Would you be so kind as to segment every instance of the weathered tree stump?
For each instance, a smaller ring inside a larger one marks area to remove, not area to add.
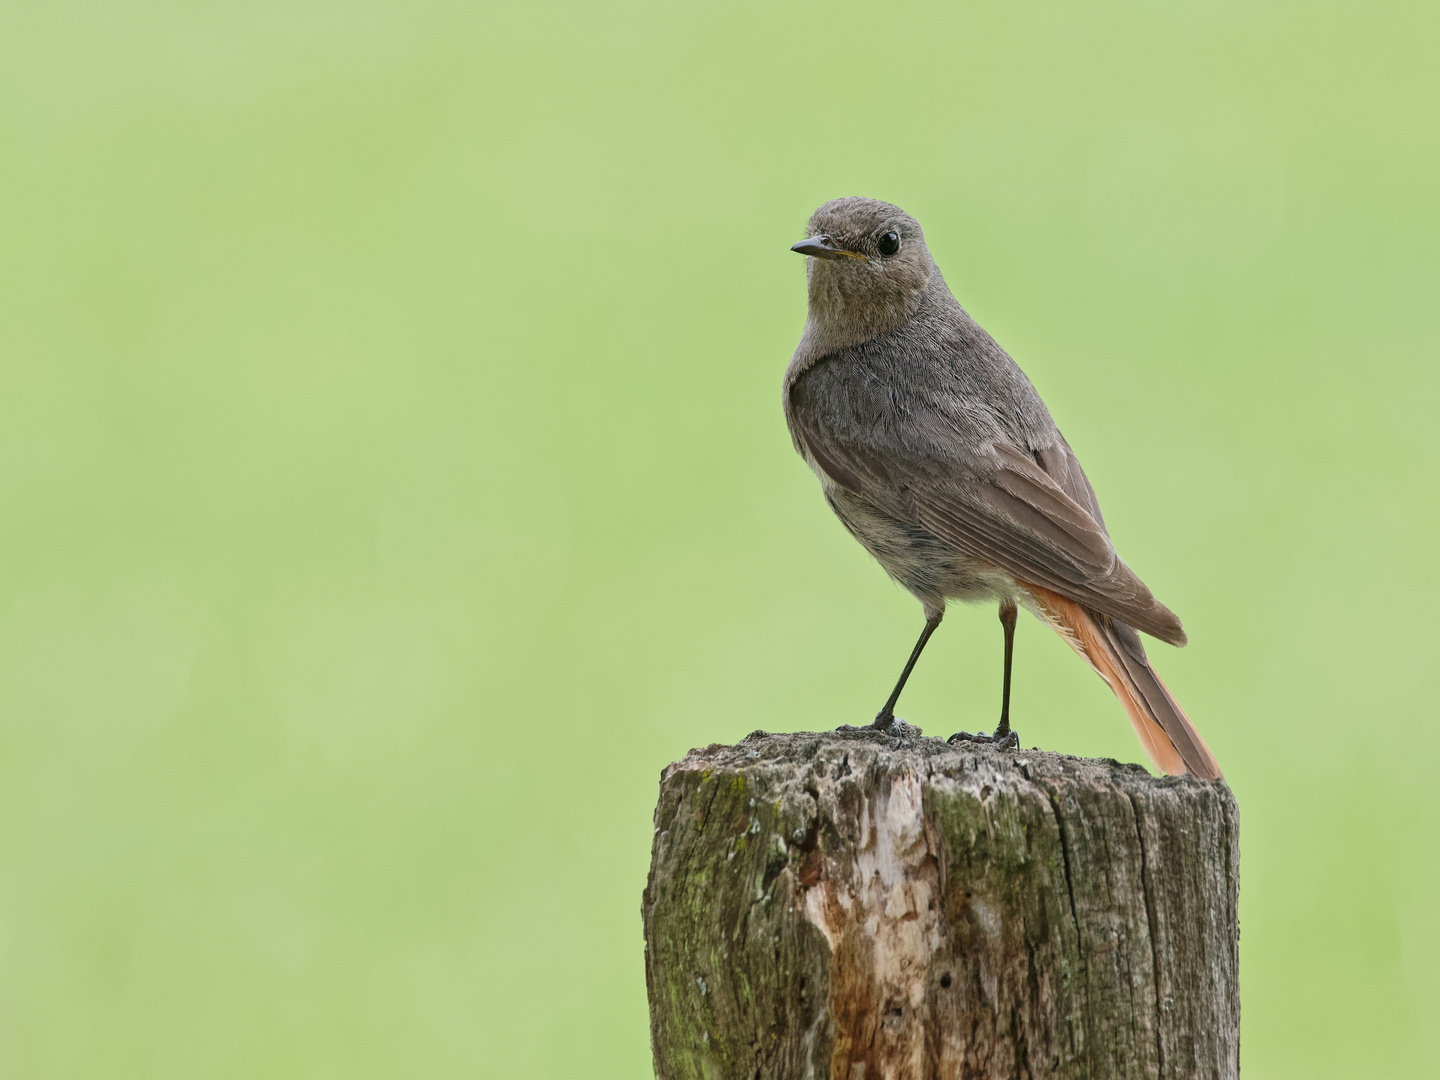
[[[1238,1076],[1237,808],[1228,786],[1185,778],[1155,778],[1139,767],[1033,751],[1005,751],[849,730],[825,734],[751,735],[737,746],[700,749],[664,770],[643,912],[653,1052],[659,1080],[949,1080],[953,1078],[1229,1078]]]

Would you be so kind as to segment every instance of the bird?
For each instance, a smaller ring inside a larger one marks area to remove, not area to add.
[[[1164,773],[1223,778],[1212,752],[1152,666],[1138,633],[1181,647],[1187,642],[1180,619],[1158,600],[1114,549],[1093,486],[1033,385],[1015,362],[956,300],[931,255],[919,222],[894,204],[851,196],[826,203],[809,218],[805,238],[790,249],[806,257],[807,315],[801,338],[783,377],[783,409],[794,447],[819,479],[825,500],[843,525],[922,607],[925,625],[873,727],[898,734],[894,710],[907,681],[951,600],[998,604],[1004,639],[1001,716],[993,734],[959,732],[950,739],[1019,748],[1010,715],[1011,668],[1018,606],[1052,628],[1099,674],[1119,699],[1148,758]]]

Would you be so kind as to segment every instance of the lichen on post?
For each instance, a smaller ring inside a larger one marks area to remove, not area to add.
[[[650,875],[643,906],[653,1051],[659,1080],[949,1080],[953,1078],[1230,1078],[1238,1075],[1237,820],[1235,800],[1224,784],[1151,776],[1139,767],[1033,751],[1016,752],[848,729],[824,734],[752,735],[735,747],[710,746],[667,768],[662,776]]]

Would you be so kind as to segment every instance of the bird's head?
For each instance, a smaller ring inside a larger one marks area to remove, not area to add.
[[[806,256],[810,319],[815,328],[834,344],[860,342],[901,324],[913,315],[922,293],[936,271],[918,222],[895,205],[867,198],[849,197],[827,202],[813,213],[807,227],[807,238],[792,246],[792,250]]]

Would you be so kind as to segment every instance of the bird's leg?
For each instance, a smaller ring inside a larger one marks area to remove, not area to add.
[[[1013,597],[1000,602],[999,616],[1004,632],[1004,659],[1001,718],[993,736],[997,744],[1013,745],[1018,748],[1018,738],[1010,728],[1009,713],[1014,636],[1017,617],[1017,606]]]
[[[888,729],[894,720],[894,708],[907,681],[926,644],[943,617],[943,611],[932,616],[928,616],[923,630],[889,698],[876,718],[872,726],[878,729]]]
[[[1013,598],[1001,601],[999,615],[1004,633],[1004,662],[1002,692],[1002,705],[1000,721],[993,734],[989,736],[980,733],[973,735],[967,732],[957,732],[946,741],[953,743],[965,741],[989,743],[999,748],[1019,748],[1018,735],[1010,728],[1009,711],[1014,634],[1017,617],[1017,606]]]

